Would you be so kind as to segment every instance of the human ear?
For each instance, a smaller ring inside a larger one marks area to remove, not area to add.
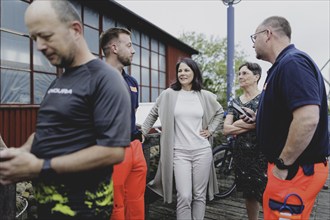
[[[70,29],[74,32],[74,36],[82,36],[83,34],[83,28],[81,23],[77,21],[73,21],[70,25]]]

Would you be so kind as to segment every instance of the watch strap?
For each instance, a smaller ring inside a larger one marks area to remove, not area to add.
[[[275,160],[275,164],[277,168],[281,170],[289,169],[293,166],[291,165],[285,165],[284,162],[282,158],[278,158],[276,159]]]
[[[56,173],[52,167],[51,166],[51,158],[46,158],[48,159],[44,159],[43,165],[39,176],[42,177],[48,177],[52,175],[56,174]]]

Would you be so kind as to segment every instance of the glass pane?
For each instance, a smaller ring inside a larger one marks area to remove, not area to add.
[[[135,65],[131,65],[131,70],[130,75],[134,77],[137,81],[140,86],[140,74],[141,76],[140,71],[140,67]]]
[[[1,12],[1,21],[0,19],[1,24],[0,26],[7,29],[27,34],[28,30],[25,25],[24,21],[24,17],[25,11],[27,8],[29,4],[28,3],[17,0],[1,0],[1,6],[0,4]]]
[[[147,35],[143,34],[142,35],[142,47],[144,47],[148,49],[149,49],[149,37]]]
[[[89,25],[93,27],[98,29],[99,27],[99,16],[98,12],[97,12],[90,8],[85,7],[84,10],[84,23]]]
[[[0,103],[3,104],[30,104],[30,76],[29,72],[18,71],[14,70],[9,70],[1,69],[1,99]]]
[[[123,69],[127,74],[128,72],[128,68],[129,70],[128,66],[124,66]]]
[[[103,31],[105,31],[111,28],[115,27],[115,21],[112,19],[108,17],[104,16],[103,17]]]
[[[141,96],[141,102],[150,102],[150,91],[149,87],[142,87],[141,92],[142,93]]]
[[[15,68],[26,69],[30,69],[30,57],[29,38],[0,31],[1,45],[1,66],[13,67]]]
[[[151,101],[154,102],[155,102],[159,94],[158,93],[158,88],[152,88]]]
[[[162,72],[160,72],[159,75],[159,87],[162,88],[166,88],[166,74]]]
[[[164,71],[166,71],[166,63],[165,56],[159,55],[159,70]]]
[[[41,52],[37,50],[36,45],[36,44],[34,41],[33,48],[33,54],[34,70],[42,71],[45,72],[56,73],[56,67],[51,64],[48,60]]]
[[[141,53],[140,52],[141,48],[140,47],[133,44],[133,47],[135,51],[135,53],[133,57],[132,63],[135,64],[140,65],[141,61],[140,63],[140,59]]]
[[[144,49],[142,49],[142,66],[147,67],[151,66],[150,65],[149,56],[150,58],[150,52],[148,50]]]
[[[130,28],[126,27],[128,26],[118,21],[117,22],[116,28],[117,27],[121,27],[129,29]]]
[[[77,11],[80,17],[81,17],[81,2],[80,4],[79,0],[70,0],[70,1]]]
[[[150,86],[150,82],[149,69],[145,68],[142,68],[142,85],[149,86]]]
[[[165,45],[163,43],[159,43],[159,53],[163,55],[167,55],[165,53]]]
[[[151,55],[151,63],[152,69],[154,69],[158,70],[158,54],[154,52],[152,52]]]
[[[132,29],[132,42],[137,45],[140,45],[140,32],[134,29]]]
[[[158,41],[152,38],[151,41],[151,50],[157,52],[158,52]]]
[[[152,70],[152,79],[151,86],[154,87],[158,87],[158,71],[154,70]]]
[[[34,73],[34,104],[40,104],[48,88],[51,83],[56,77],[55,75],[45,74]]]
[[[99,48],[99,31],[86,26],[84,26],[84,35],[86,39],[90,50],[95,53],[98,54]]]

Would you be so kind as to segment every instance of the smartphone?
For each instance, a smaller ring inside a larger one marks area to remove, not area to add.
[[[232,107],[237,110],[240,115],[246,115],[251,118],[252,116],[241,108],[241,106],[240,106],[234,102],[232,102]]]

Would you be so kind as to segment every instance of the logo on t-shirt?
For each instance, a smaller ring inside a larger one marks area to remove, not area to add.
[[[62,88],[64,89],[56,88],[51,88],[53,89],[49,89],[47,93],[50,94],[72,94],[72,89],[68,89]]]
[[[133,92],[137,92],[137,88],[135,87],[130,86],[131,91]]]

